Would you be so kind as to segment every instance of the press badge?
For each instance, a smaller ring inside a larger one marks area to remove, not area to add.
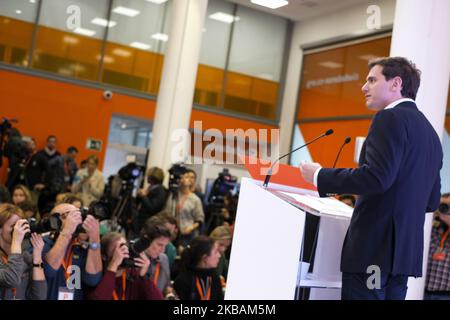
[[[74,300],[74,290],[69,289],[66,287],[59,287],[58,292],[58,300]]]

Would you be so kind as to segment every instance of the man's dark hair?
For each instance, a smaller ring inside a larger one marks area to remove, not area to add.
[[[353,205],[353,207],[356,203],[356,197],[354,195],[348,194],[342,194],[344,195],[340,195],[338,198],[340,201],[347,200],[347,199],[351,201]]]
[[[445,193],[441,195],[442,198],[446,198],[450,197],[450,193]]]
[[[71,153],[75,152],[78,153],[78,149],[74,146],[70,146],[67,150],[67,153]]]
[[[385,77],[386,81],[388,81],[396,77],[400,77],[402,80],[402,89],[401,93],[403,97],[408,98],[415,100],[417,95],[418,90],[420,86],[421,76],[421,72],[412,61],[407,60],[406,58],[400,57],[388,57],[386,58],[380,58],[370,61],[368,65],[370,70],[374,67],[378,65],[383,68],[382,73]]]
[[[185,173],[193,173],[195,178],[197,178],[197,176],[196,172],[192,169],[187,169]]]
[[[171,234],[170,232],[161,222],[154,219],[152,220],[153,217],[150,217],[145,223],[142,229],[141,234],[142,236],[146,236],[150,241],[150,243],[154,240],[161,237],[169,238],[170,240]]]

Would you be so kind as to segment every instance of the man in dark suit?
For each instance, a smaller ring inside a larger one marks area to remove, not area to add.
[[[359,195],[344,243],[341,256],[342,286],[342,299],[405,299],[408,276],[421,277],[422,273],[425,213],[437,210],[440,198],[440,173],[443,155],[440,140],[433,127],[418,109],[414,101],[420,84],[420,72],[413,63],[402,57],[378,59],[369,63],[369,72],[366,83],[362,88],[368,108],[379,112],[374,117],[360,155],[359,167],[355,169],[337,169],[321,168],[318,163],[300,165],[303,177],[308,181],[315,184],[321,197],[346,193]],[[378,280],[376,271],[380,271]]]

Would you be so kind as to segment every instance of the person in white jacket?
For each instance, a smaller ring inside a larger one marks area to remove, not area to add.
[[[82,199],[84,206],[90,206],[91,202],[99,200],[103,194],[104,190],[105,184],[104,178],[102,172],[97,169],[99,160],[97,156],[92,155],[87,158],[87,167],[83,169],[78,170],[73,183],[72,188],[72,192]]]

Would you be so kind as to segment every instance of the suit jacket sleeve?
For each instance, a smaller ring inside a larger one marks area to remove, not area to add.
[[[359,168],[353,169],[333,169],[325,168],[321,169],[318,175],[318,189],[320,196],[328,196],[332,194],[338,194],[347,193],[361,195],[365,195],[383,193],[391,187],[397,176],[401,163],[407,140],[405,128],[401,119],[391,109],[382,111],[376,114],[374,118],[366,140],[365,154]]]
[[[441,182],[440,175],[438,174],[429,199],[427,207],[426,212],[433,212],[437,210],[439,206],[440,202],[441,192],[440,194],[441,186]],[[442,169],[442,164],[441,167]]]

